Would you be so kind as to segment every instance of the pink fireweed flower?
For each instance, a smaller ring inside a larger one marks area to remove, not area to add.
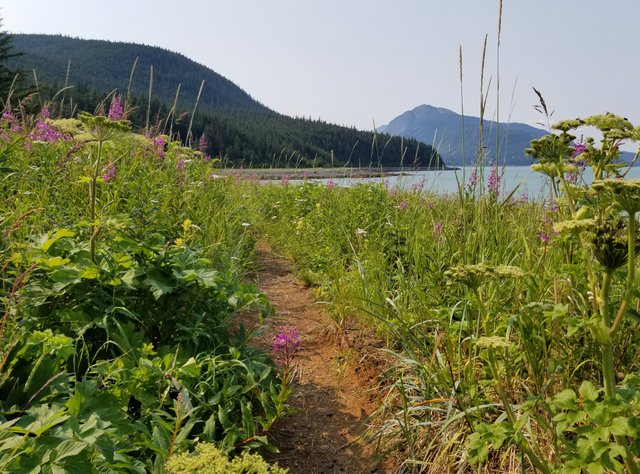
[[[186,165],[186,161],[182,159],[176,163],[176,169],[179,171],[184,171]]]
[[[274,338],[272,351],[284,366],[285,370],[285,379],[287,375],[293,364],[294,359],[300,348],[300,342],[298,330],[294,327],[290,326],[282,326]]]
[[[443,228],[442,224],[438,223],[434,223],[434,235],[439,238],[442,234],[443,232]]]
[[[583,153],[587,150],[587,145],[581,142],[580,142],[575,145],[571,158],[574,159]]]
[[[406,200],[403,200],[399,202],[398,207],[400,210],[404,210],[408,208],[409,204],[410,203]]]
[[[54,143],[63,138],[63,134],[50,125],[44,119],[40,119],[35,123],[35,128],[29,136],[31,140],[44,142],[49,143]]]
[[[474,188],[476,185],[478,181],[478,177],[476,171],[473,171],[469,177],[468,183],[468,187],[470,188]]]
[[[289,175],[286,175],[286,174],[282,176],[281,180],[283,185],[287,186],[289,183],[290,179]]]
[[[42,119],[46,120],[46,119],[50,118],[50,112],[47,106],[43,106],[40,114]]]
[[[165,149],[166,141],[163,136],[156,136],[151,139],[153,149],[158,158],[164,158],[165,154]]]
[[[283,326],[275,336],[273,346],[273,353],[280,354],[287,352],[296,353],[299,349],[299,332],[295,327],[289,326]]]
[[[331,179],[329,179],[326,183],[326,187],[329,189],[333,189],[335,185],[333,180]]]
[[[487,186],[488,188],[488,192],[492,195],[497,196],[500,191],[500,186],[501,176],[499,176],[497,170],[494,168],[488,178]]]
[[[112,101],[108,113],[108,119],[113,121],[117,121],[122,119],[124,115],[124,111],[122,101],[119,96],[115,96]]]
[[[546,245],[550,240],[550,236],[544,232],[540,231],[537,231],[535,235],[539,238],[542,243]]]
[[[283,326],[274,337],[273,348],[273,352],[282,365],[282,372],[281,376],[284,384],[287,385],[292,382],[295,371],[294,363],[295,357],[300,348],[299,334],[296,328],[289,326]]]
[[[108,183],[116,178],[116,169],[114,161],[110,162],[104,167],[103,172],[101,176],[105,183]]]
[[[199,142],[198,144],[199,150],[204,156],[206,153],[207,148],[208,144],[208,141],[205,134],[204,134],[200,137]]]
[[[4,111],[0,118],[0,124],[4,127],[8,127],[11,131],[15,133],[21,131],[21,126],[16,116],[12,112],[8,111]]]

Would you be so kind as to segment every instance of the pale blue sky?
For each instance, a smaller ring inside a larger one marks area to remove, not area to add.
[[[288,115],[310,117],[365,129],[384,124],[402,112],[424,103],[460,111],[458,48],[463,48],[464,102],[466,115],[479,115],[480,64],[484,35],[489,34],[485,81],[492,80],[487,112],[490,119],[496,112],[498,0],[181,0],[114,0],[99,2],[83,0],[0,0],[0,12],[6,31],[30,33],[59,33],[76,37],[146,43],[179,52],[207,66],[236,83],[256,99],[275,110]],[[610,111],[627,117],[636,124],[640,124],[640,56],[638,38],[639,0],[504,0],[500,57],[500,119],[533,123],[541,118],[531,107],[536,101],[532,86],[542,91],[557,120]]]

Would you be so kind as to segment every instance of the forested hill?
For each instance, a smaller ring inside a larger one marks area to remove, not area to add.
[[[321,166],[336,165],[397,167],[401,166],[440,167],[445,165],[432,147],[421,142],[334,125],[322,121],[289,117],[270,110],[226,78],[180,54],[160,48],[135,44],[71,38],[57,35],[17,35],[13,36],[13,49],[25,54],[14,60],[12,66],[24,71],[25,80],[33,81],[31,70],[36,70],[38,86],[45,100],[55,97],[58,102],[64,96],[67,108],[61,112],[66,115],[80,110],[93,112],[97,104],[115,89],[119,95],[126,96],[132,76],[131,90],[136,107],[130,118],[137,127],[145,126],[151,65],[153,69],[151,118],[160,131],[167,131],[167,119],[179,86],[177,121],[170,128],[184,140],[191,114],[203,79],[204,86],[192,128],[194,141],[204,134],[208,142],[208,153],[234,165],[255,166]],[[66,84],[72,87],[55,96]]]
[[[85,84],[101,91],[110,91],[116,88],[126,93],[134,63],[136,63],[133,77],[132,92],[138,95],[146,95],[148,91],[151,65],[154,69],[153,86],[153,96],[164,102],[173,102],[178,84],[181,84],[179,103],[188,108],[192,108],[197,96],[201,81],[205,80],[205,87],[199,105],[202,111],[227,110],[238,110],[262,112],[269,110],[254,100],[243,90],[219,74],[189,59],[183,55],[160,48],[136,44],[95,40],[84,40],[61,36],[41,35],[14,35],[13,48],[26,54],[19,60],[22,66],[29,68],[36,65],[38,80],[61,86],[64,84],[69,64],[69,84]]]

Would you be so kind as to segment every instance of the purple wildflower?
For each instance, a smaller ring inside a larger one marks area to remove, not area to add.
[[[443,232],[443,228],[442,224],[438,223],[434,223],[434,235],[439,238],[440,238]]]
[[[204,155],[206,154],[208,143],[208,141],[205,134],[202,134],[199,140],[198,148],[199,146],[199,151]]]
[[[49,109],[46,105],[44,106],[43,106],[41,110],[41,114],[40,114],[42,119],[45,120],[49,118],[50,118],[50,113]]]
[[[476,186],[478,179],[478,177],[476,171],[473,171],[470,176],[469,178],[468,185],[469,188],[473,188]]]
[[[30,135],[30,139],[36,141],[40,141],[48,143],[54,143],[63,138],[63,134],[50,125],[44,119],[40,119],[36,122],[34,131]]]
[[[16,115],[9,111],[4,111],[0,118],[0,123],[4,126],[8,126],[11,131],[15,133],[20,131],[21,127]]]
[[[399,202],[398,207],[399,209],[404,210],[409,206],[409,202],[407,200],[403,200]]]
[[[182,159],[176,163],[176,169],[179,171],[184,171],[186,165],[186,161]]]
[[[154,151],[158,158],[164,158],[166,141],[165,141],[164,137],[159,135],[160,136],[153,137],[151,140]]]
[[[116,169],[115,164],[112,160],[104,167],[103,172],[101,176],[105,183],[108,183],[116,178]]]
[[[299,334],[296,328],[289,326],[285,326],[280,328],[280,329],[274,338],[273,347],[273,352],[282,365],[283,366],[282,379],[283,383],[286,385],[290,384],[294,376],[295,372],[294,363],[295,357],[300,348]]]
[[[489,193],[494,196],[498,195],[500,191],[500,186],[501,176],[499,176],[497,171],[494,167],[488,179],[488,183],[487,184]]]
[[[124,111],[122,101],[119,96],[115,96],[112,101],[108,113],[108,119],[113,121],[117,121],[122,119],[124,115]]]
[[[285,175],[282,176],[281,180],[283,185],[286,186],[288,185],[290,180],[290,176],[285,174]]]
[[[205,154],[203,158],[203,161],[208,162],[210,162],[212,159],[210,155],[209,154]]]
[[[549,243],[551,236],[548,234],[542,231],[537,231],[535,234],[541,241],[544,245],[547,245]]]
[[[587,148],[586,144],[579,142],[574,146],[574,150],[572,154],[571,158],[574,159],[585,152]]]
[[[333,180],[331,179],[329,179],[326,184],[326,187],[329,189],[333,189],[335,185]]]
[[[299,351],[299,332],[295,327],[287,326],[283,326],[279,331],[274,338],[273,351],[276,354],[286,354],[288,353],[293,354]]]

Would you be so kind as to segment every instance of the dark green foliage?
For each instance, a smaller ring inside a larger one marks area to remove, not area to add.
[[[165,462],[174,455],[193,446],[194,440],[215,442],[225,453],[268,446],[267,431],[287,411],[286,400],[291,391],[281,381],[273,363],[264,352],[247,345],[252,331],[245,329],[235,314],[244,310],[260,319],[271,312],[266,298],[254,286],[241,282],[242,264],[249,256],[251,241],[239,212],[228,212],[231,180],[209,180],[213,168],[197,153],[174,142],[155,150],[151,139],[126,132],[126,122],[82,114],[78,120],[19,119],[15,113],[0,122],[0,141],[2,216],[0,220],[0,303],[4,309],[0,321],[0,472],[108,472],[163,473]],[[56,126],[66,127],[66,134],[35,136],[33,131]],[[108,178],[103,172],[110,163],[117,171]]]
[[[58,96],[53,113],[67,116],[74,111],[93,111],[98,103],[114,90],[125,98],[130,92],[132,109],[129,117],[137,128],[145,127],[150,68],[154,68],[151,114],[152,121],[160,132],[168,133],[170,128],[183,142],[196,146],[203,133],[208,139],[208,154],[220,158],[229,166],[278,167],[321,167],[346,165],[356,167],[440,167],[444,164],[431,147],[415,140],[402,139],[330,124],[322,121],[284,116],[257,102],[236,85],[213,71],[182,56],[160,48],[131,44],[42,35],[15,35],[15,47],[26,54],[11,64],[27,69],[37,69],[41,94],[50,99],[66,85],[73,87]],[[205,84],[193,125],[191,137],[186,137],[189,121],[202,79]],[[167,121],[179,84],[180,91],[174,125]],[[129,81],[134,63],[133,80],[129,91]]]
[[[20,57],[20,53],[14,51],[12,44],[12,36],[5,32],[0,30],[0,105],[4,107],[7,100],[16,76],[16,72],[10,66],[10,60]],[[0,17],[0,29],[2,26],[2,20]]]

